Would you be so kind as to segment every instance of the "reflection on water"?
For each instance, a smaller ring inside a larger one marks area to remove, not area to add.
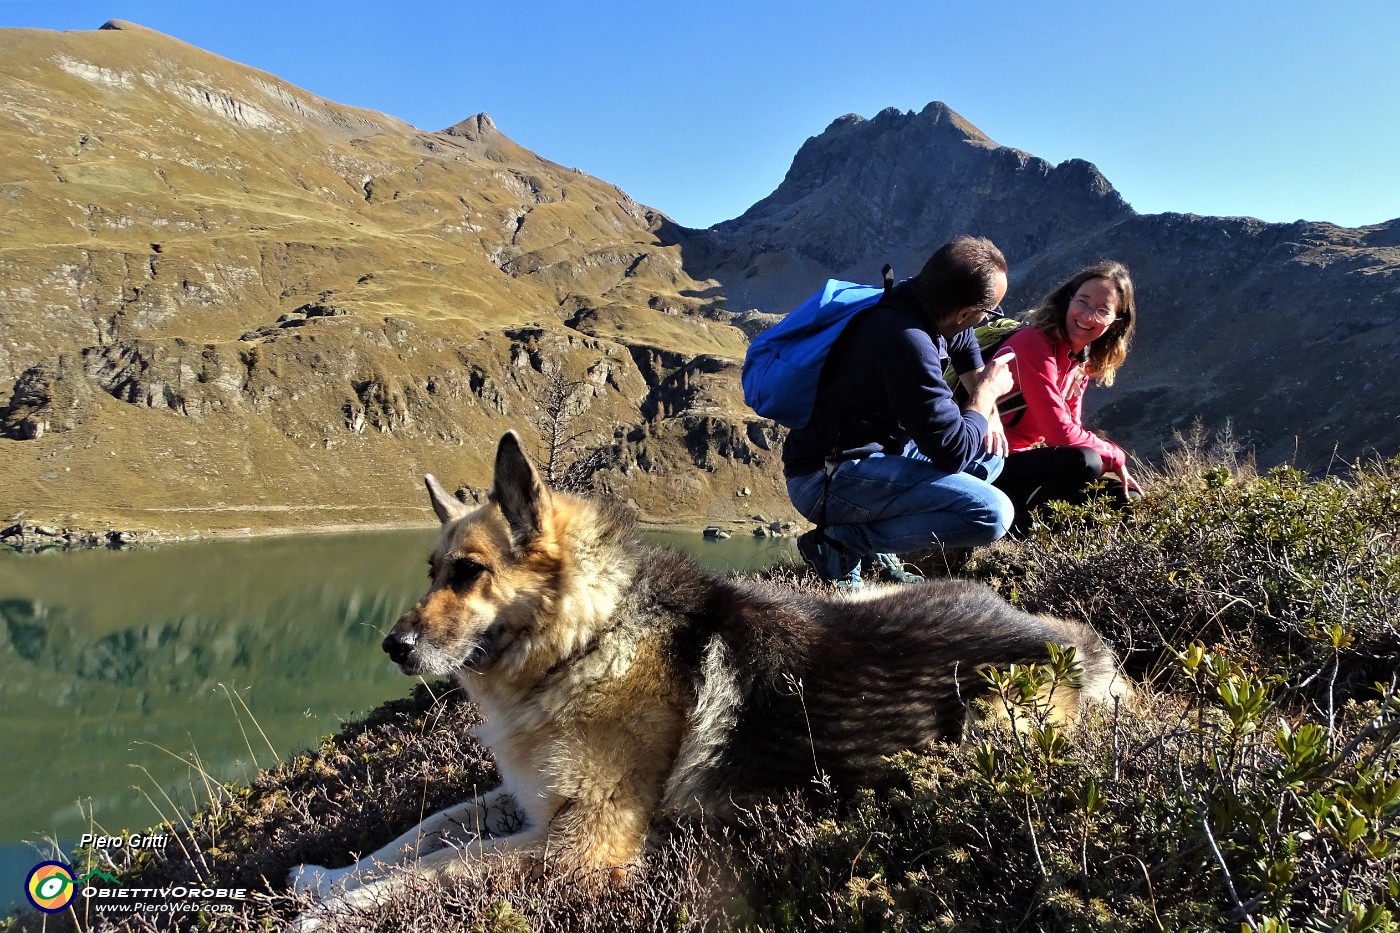
[[[88,811],[99,831],[139,830],[176,815],[167,797],[183,811],[208,802],[202,777],[184,761],[193,757],[215,781],[247,780],[256,769],[316,743],[346,719],[408,691],[412,684],[385,661],[377,646],[388,626],[422,593],[435,529],[175,544],[150,550],[55,552],[29,556],[0,555],[0,694],[6,714],[0,721],[0,784],[0,910],[19,894],[25,872],[38,860],[22,842],[47,838],[70,840],[89,829]],[[703,540],[697,533],[656,532],[647,540],[685,550],[714,570],[747,570],[792,558],[792,542],[742,536],[726,541]]]

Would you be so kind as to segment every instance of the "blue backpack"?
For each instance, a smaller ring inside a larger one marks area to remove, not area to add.
[[[812,415],[821,371],[832,346],[858,313],[877,304],[894,284],[889,265],[883,269],[884,287],[868,286],[832,279],[775,325],[757,336],[747,350],[741,377],[745,402],[759,415],[792,429],[807,427]]]

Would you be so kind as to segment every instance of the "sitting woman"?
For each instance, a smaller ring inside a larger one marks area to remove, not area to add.
[[[1140,495],[1140,488],[1129,474],[1124,450],[1086,430],[1082,423],[1082,399],[1089,378],[1110,386],[1126,355],[1135,327],[1134,288],[1124,265],[1110,260],[1087,267],[1047,296],[1026,318],[1026,324],[1006,340],[995,356],[1015,355],[1010,368],[1025,405],[1024,410],[1003,415],[1009,450],[1002,473],[993,485],[1005,492],[1016,508],[1012,533],[1023,533],[1029,528],[1029,513],[1039,504],[1056,499],[1080,504],[1090,497],[1089,485],[1102,481],[1105,494],[1118,504],[1126,503],[1129,494]]]

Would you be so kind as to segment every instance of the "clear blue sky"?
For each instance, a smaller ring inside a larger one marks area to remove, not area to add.
[[[867,2],[689,2],[398,0],[392,2],[227,0],[0,0],[0,26],[92,30],[113,17],[135,22],[268,72],[336,102],[378,110],[432,131],[484,110],[508,136],[549,159],[588,171],[689,226],[703,227],[736,215],[777,186],[801,143],[847,112],[870,117],[887,106],[913,111],[941,99],[997,141],[1055,162],[1076,156],[1094,162],[1138,211],[1257,216],[1268,221],[1326,220],[1354,227],[1400,216],[1400,4],[1397,0],[1090,2],[1032,0]]]

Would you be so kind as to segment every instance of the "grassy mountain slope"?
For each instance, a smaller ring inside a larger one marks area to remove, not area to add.
[[[111,520],[172,529],[406,520],[422,514],[417,476],[430,470],[450,479],[479,475],[500,431],[515,426],[529,435],[551,377],[572,385],[576,433],[604,451],[599,479],[635,499],[645,518],[730,517],[737,489],[760,486],[767,473],[709,455],[715,437],[747,445],[748,425],[712,422],[711,411],[739,412],[729,371],[745,340],[683,270],[664,217],[635,203],[614,186],[535,156],[504,137],[484,114],[431,134],[380,114],[340,106],[147,29],[114,22],[93,33],[0,30],[0,307],[0,406],[9,397],[0,449],[1,510],[50,519]],[[650,465],[700,460],[715,474],[679,486]]]

